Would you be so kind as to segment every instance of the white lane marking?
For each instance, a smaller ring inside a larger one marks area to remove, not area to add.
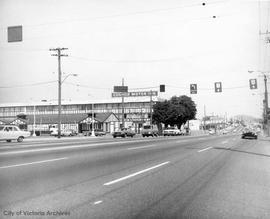
[[[29,165],[38,164],[44,163],[57,161],[61,160],[68,159],[68,157],[62,157],[64,158],[59,158],[55,159],[45,160],[33,162],[27,163],[17,164],[13,165],[5,166],[0,167],[0,169],[3,169],[15,167],[25,166]]]
[[[224,140],[226,141],[223,141],[220,143],[224,144],[228,143],[228,140]]]
[[[214,147],[208,147],[206,148],[198,151],[198,152],[202,152],[213,148]]]
[[[170,161],[168,161],[163,163],[162,163],[151,167],[140,171],[134,173],[126,176],[124,177],[119,178],[109,182],[105,183],[104,182],[104,186],[106,186],[114,184],[127,179],[138,175],[154,169],[170,163]]]
[[[184,140],[180,140],[176,141],[176,143],[180,143],[190,141],[186,139],[182,139]]]
[[[152,147],[158,146],[154,144],[153,145],[149,145],[145,146],[135,147],[127,148],[127,150],[131,150],[142,149]]]
[[[100,204],[104,201],[100,200],[95,202],[94,201],[94,205]]]
[[[48,151],[63,150],[68,149],[81,148],[94,147],[102,145],[102,146],[104,145],[121,144],[141,142],[148,142],[152,140],[137,140],[135,141],[119,141],[107,142],[90,144],[82,145],[75,145],[55,147],[48,148],[32,149],[24,150],[14,151],[4,152],[0,152],[0,155],[8,155],[15,154],[28,153],[35,152]]]

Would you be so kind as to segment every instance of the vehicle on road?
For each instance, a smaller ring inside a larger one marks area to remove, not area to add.
[[[78,133],[74,130],[70,129],[63,129],[65,130],[61,130],[61,136],[76,136],[77,134]],[[58,129],[53,129],[50,134],[52,136],[58,136]]]
[[[7,142],[11,142],[13,140],[17,140],[17,142],[22,142],[24,139],[25,138],[29,137],[32,134],[28,131],[25,131],[21,130],[18,126],[12,125],[3,125],[5,126],[0,126],[0,140],[6,140]]]
[[[96,129],[94,130],[95,136],[102,136],[106,135],[106,132],[101,129]]]
[[[142,136],[143,137],[147,137],[152,136],[152,137],[156,136],[157,138],[158,134],[158,129],[156,125],[144,125],[142,128],[141,132]]]
[[[215,130],[214,129],[210,129],[209,132],[210,136],[211,135],[215,134]]]
[[[182,135],[182,133],[178,128],[170,127],[172,128],[168,128],[164,129],[163,134],[165,136],[175,136]]]
[[[223,133],[224,135],[229,133],[230,132],[226,129],[223,129],[222,131],[222,135]]]
[[[252,139],[257,139],[258,137],[257,133],[255,131],[251,130],[244,130],[241,137],[243,139],[247,139],[245,138]]]
[[[121,130],[125,133],[126,137],[134,137],[136,135],[135,131],[132,130],[128,128],[125,128]]]
[[[113,138],[120,137],[125,138],[126,136],[125,132],[122,130],[116,130],[118,131],[114,131],[112,134]]]

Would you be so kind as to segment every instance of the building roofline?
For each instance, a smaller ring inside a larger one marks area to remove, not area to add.
[[[101,104],[118,103],[122,103],[122,99],[120,98],[111,98],[113,99],[102,100],[98,100],[92,101],[94,100],[84,101],[62,101],[61,105],[70,105],[89,104]],[[58,105],[58,102],[56,101],[48,101],[44,102],[40,101],[42,102],[36,102],[16,103],[0,103],[0,107],[13,107],[32,106],[47,106],[51,105],[53,106]],[[137,98],[131,97],[126,97],[125,99],[125,103],[144,102],[150,102],[150,97],[135,97]],[[152,99],[152,101],[157,102],[159,98],[155,96],[153,96]]]

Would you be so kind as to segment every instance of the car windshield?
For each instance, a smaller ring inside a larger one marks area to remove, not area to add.
[[[2,126],[0,126],[0,131],[4,129],[4,127]]]

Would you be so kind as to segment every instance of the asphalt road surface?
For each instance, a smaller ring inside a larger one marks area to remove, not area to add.
[[[95,219],[104,218],[114,219],[147,218],[159,219],[176,218],[270,218],[270,147],[269,140],[262,139],[254,140],[241,139],[239,135],[224,135],[226,136],[170,137],[121,139],[62,139],[17,143],[0,142],[0,218],[91,218]]]

